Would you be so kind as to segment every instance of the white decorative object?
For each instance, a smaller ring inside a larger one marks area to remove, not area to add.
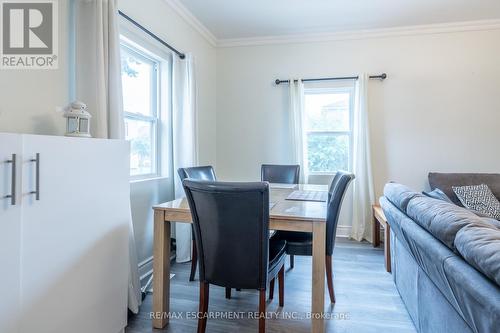
[[[66,119],[66,136],[81,137],[91,137],[90,132],[90,122],[91,114],[87,110],[87,105],[80,101],[75,101],[65,108],[64,116]]]

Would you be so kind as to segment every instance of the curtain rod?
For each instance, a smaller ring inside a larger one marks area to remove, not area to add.
[[[352,76],[350,77],[334,77],[322,78],[306,79],[302,79],[303,82],[322,81],[346,80],[356,80],[360,77],[356,76]],[[375,79],[384,80],[388,77],[386,73],[381,73],[383,74],[369,76],[370,79]],[[284,80],[276,79],[274,84],[278,85],[282,83],[289,83],[289,80]],[[296,79],[295,82],[297,81]]]
[[[160,38],[143,26],[121,11],[118,11],[119,15],[121,16],[140,29],[157,41],[172,51],[176,54],[182,59],[186,58],[185,57],[185,54],[179,51],[170,45]]]

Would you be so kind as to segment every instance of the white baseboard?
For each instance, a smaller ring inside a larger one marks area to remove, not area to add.
[[[139,273],[141,285],[142,286],[146,284],[149,278],[153,273],[153,256],[150,256],[144,260],[139,263],[138,266]]]
[[[150,256],[138,264],[139,277],[141,286],[145,286],[153,272],[153,256]],[[175,252],[174,252],[172,253],[171,254],[171,260],[175,259]],[[173,276],[173,274],[171,274],[171,279]]]
[[[350,236],[352,227],[351,226],[339,225],[337,227],[337,232],[336,237],[347,238],[351,237]]]

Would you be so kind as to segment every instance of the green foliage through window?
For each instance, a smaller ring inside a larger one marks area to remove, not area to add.
[[[305,109],[306,115],[305,119],[307,167],[310,173],[334,173],[339,170],[348,170],[350,165],[349,161],[350,155],[352,99],[353,91],[352,87],[343,87],[339,88],[309,90],[305,95]]]
[[[308,165],[309,172],[328,172],[332,173],[341,170],[348,170],[349,164],[348,158],[349,156],[349,136],[340,134],[336,135],[328,134],[315,134],[311,133],[307,135]]]
[[[140,65],[141,63],[139,62],[134,58],[130,56],[122,56],[121,59],[121,63],[122,73],[127,75],[129,77],[137,77],[138,73],[138,71],[132,68],[134,64],[135,65]]]

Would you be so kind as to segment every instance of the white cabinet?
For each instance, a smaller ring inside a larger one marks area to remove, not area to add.
[[[0,134],[0,156],[2,160],[0,194],[3,198],[0,213],[0,267],[2,279],[0,286],[0,332],[75,333],[118,333],[126,326],[128,275],[128,231],[130,218],[129,169],[129,146],[126,141],[57,137],[53,136],[13,135]],[[6,196],[12,187],[8,176],[12,173],[11,163],[4,163],[13,153],[17,153],[17,201],[15,206]],[[11,236],[5,236],[4,230],[8,231]],[[3,282],[6,275],[8,283]]]
[[[21,277],[20,273],[21,229],[21,208],[19,204],[20,198],[20,194],[14,192],[18,191],[20,182],[19,165],[17,162],[20,160],[22,149],[22,143],[19,135],[11,134],[4,134],[0,133],[0,275],[0,332],[19,332],[19,318],[21,314],[20,303],[20,285]],[[15,196],[11,199],[9,196]]]

